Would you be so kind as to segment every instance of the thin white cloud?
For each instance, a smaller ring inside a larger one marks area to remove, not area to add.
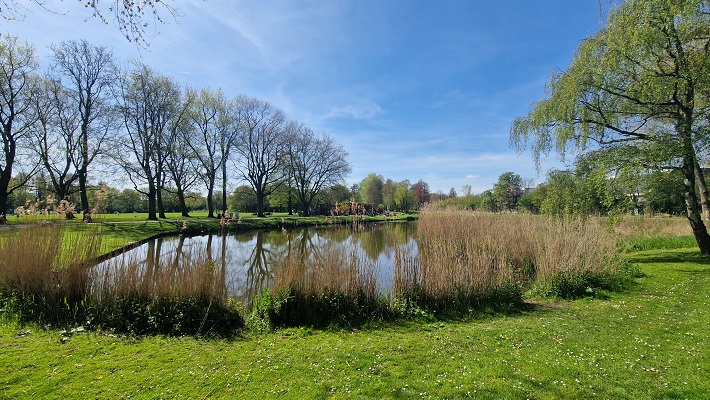
[[[362,102],[329,108],[324,117],[325,119],[338,118],[351,118],[360,120],[372,118],[382,114],[383,110],[377,103],[369,101],[362,101]]]

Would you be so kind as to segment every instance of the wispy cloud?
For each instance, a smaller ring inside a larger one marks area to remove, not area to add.
[[[362,120],[363,119],[369,119],[382,114],[383,112],[382,108],[377,103],[370,101],[360,101],[362,102],[339,106],[333,106],[328,109],[324,117],[325,119],[336,118],[350,118]]]

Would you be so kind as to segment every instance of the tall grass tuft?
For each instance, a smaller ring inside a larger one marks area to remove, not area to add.
[[[240,311],[227,296],[224,277],[225,272],[204,250],[183,252],[181,258],[153,259],[142,262],[120,258],[99,267],[95,266],[101,243],[100,231],[85,230],[68,232],[60,225],[34,225],[0,238],[0,311],[18,318],[22,322],[34,322],[43,325],[78,325],[124,333],[147,334],[158,333],[171,335],[198,334],[232,335],[244,325]]]
[[[91,322],[95,325],[115,331],[139,334],[158,333],[169,335],[181,335],[186,334],[230,336],[244,325],[239,309],[228,298],[225,282],[225,271],[219,261],[210,257],[208,252],[190,247],[168,259],[150,256],[146,261],[120,257],[94,270],[90,294],[97,307]]]
[[[611,222],[610,227],[619,239],[617,244],[618,248],[624,251],[639,251],[657,249],[668,249],[696,247],[698,242],[696,242],[686,218],[676,217],[650,217],[636,216],[630,217],[628,216]]]
[[[101,234],[87,231],[67,233],[63,227],[55,225],[34,225],[19,230],[16,235],[7,235],[0,239],[0,295],[6,304],[4,310],[13,312],[22,321],[32,320],[52,324],[61,324],[70,323],[83,315],[88,307],[86,295],[89,282],[88,269],[98,255],[101,243]]]
[[[420,263],[419,292],[417,301],[422,307],[437,312],[459,312],[474,308],[512,308],[523,302],[519,286],[515,272],[527,263],[526,251],[533,245],[518,230],[502,228],[498,216],[487,214],[476,214],[452,210],[427,210],[420,215],[418,226],[418,241]],[[515,246],[504,245],[515,242]],[[398,286],[395,292],[401,292]]]
[[[418,222],[421,265],[420,303],[435,310],[458,309],[470,306],[496,305],[505,307],[514,306],[522,301],[522,289],[533,288],[540,294],[565,297],[573,297],[593,293],[595,288],[612,289],[627,281],[627,275],[621,258],[616,250],[614,235],[597,219],[573,219],[518,215],[502,215],[451,210],[429,210],[423,211]]]
[[[297,251],[290,251],[288,256],[275,266],[274,282],[271,290],[255,300],[252,309],[251,319],[267,323],[271,328],[302,325],[321,327],[332,325],[343,326],[357,326],[371,321],[386,318],[388,311],[388,301],[377,292],[377,279],[374,263],[355,251],[333,244],[328,244],[314,254],[302,254]]]

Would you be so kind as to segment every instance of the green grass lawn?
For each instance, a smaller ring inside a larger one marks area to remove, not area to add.
[[[102,398],[197,399],[210,398],[391,398],[576,399],[585,398],[616,399],[707,399],[710,392],[710,345],[708,338],[710,293],[710,258],[698,256],[696,248],[637,252],[626,255],[646,273],[632,290],[602,299],[585,299],[569,302],[536,301],[531,310],[515,315],[491,316],[469,321],[420,322],[370,327],[354,331],[327,331],[293,328],[272,333],[248,333],[236,340],[151,337],[120,337],[92,332],[70,332],[19,325],[7,320],[0,325],[0,398]]]

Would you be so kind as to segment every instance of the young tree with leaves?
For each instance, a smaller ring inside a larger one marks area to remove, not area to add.
[[[618,146],[634,146],[637,150],[637,162],[660,169],[669,168],[678,169],[682,174],[687,217],[701,253],[710,255],[710,236],[700,214],[700,207],[696,191],[696,174],[697,152],[706,141],[710,105],[703,95],[708,93],[710,82],[710,2],[701,0],[627,0],[611,11],[605,27],[581,43],[571,64],[564,72],[553,75],[548,88],[550,97],[537,103],[527,116],[516,118],[511,129],[511,143],[520,151],[530,144],[535,158],[548,154],[554,147],[561,155],[571,146],[584,151],[590,144],[611,150]]]
[[[519,175],[512,172],[507,172],[500,175],[498,181],[494,186],[493,191],[493,195],[497,204],[496,208],[502,211],[504,209],[511,211],[517,207],[518,200],[522,194],[522,179]]]
[[[360,183],[359,190],[360,197],[363,203],[374,204],[383,204],[383,192],[384,178],[381,176],[374,173],[371,173],[364,178]]]

